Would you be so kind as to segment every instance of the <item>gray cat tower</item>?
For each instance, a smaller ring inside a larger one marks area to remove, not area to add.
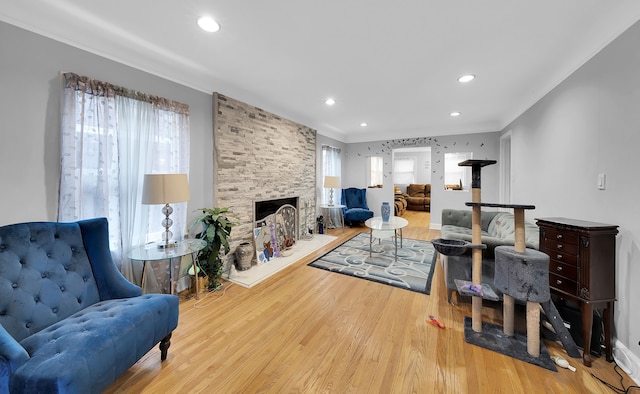
[[[549,256],[537,250],[525,248],[525,226],[524,211],[536,207],[532,205],[481,203],[481,169],[485,166],[496,164],[496,160],[468,160],[459,163],[459,166],[469,166],[472,170],[472,202],[465,203],[472,208],[472,242],[439,239],[431,240],[437,251],[444,255],[461,255],[471,248],[472,270],[472,279],[471,286],[457,281],[459,294],[472,295],[472,318],[465,317],[465,341],[554,371],[557,370],[545,347],[540,341],[540,310],[541,306],[570,357],[579,358],[580,353],[564,324],[550,298],[549,277]],[[482,250],[487,247],[482,244],[481,207],[513,209],[515,226],[514,246],[498,246],[495,250],[495,271],[494,286],[503,293],[503,326],[499,327],[482,321],[483,294],[478,289],[487,288],[482,283]],[[526,339],[514,331],[514,313],[516,300],[526,304],[526,322],[527,326]]]

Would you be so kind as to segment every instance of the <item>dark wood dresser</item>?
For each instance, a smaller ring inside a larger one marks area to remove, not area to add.
[[[562,298],[566,298],[579,304],[581,308],[583,340],[584,344],[583,361],[586,366],[591,366],[591,339],[594,309],[602,309],[605,340],[606,360],[612,362],[611,335],[611,327],[613,315],[613,304],[615,300],[615,258],[617,226],[558,217],[536,219],[540,230],[540,250],[550,256],[549,273],[549,281],[551,292]]]

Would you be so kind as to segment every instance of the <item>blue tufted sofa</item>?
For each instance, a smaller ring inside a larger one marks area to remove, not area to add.
[[[109,248],[107,219],[101,218],[69,223],[37,222],[0,226],[0,393],[100,393],[159,342],[162,360],[166,359],[172,331],[178,326],[178,300],[176,296],[161,294],[142,295],[140,288],[130,283],[120,274],[112,260]]]

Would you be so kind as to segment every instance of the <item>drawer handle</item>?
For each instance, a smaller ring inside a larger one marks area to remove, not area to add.
[[[557,257],[558,260],[562,260],[563,256],[560,254],[558,254]]]
[[[557,272],[558,270],[559,272],[563,270],[564,269],[560,266],[558,266],[557,268]]]
[[[559,285],[561,285],[562,284],[562,280],[556,280],[556,284]]]
[[[562,239],[563,237],[563,235],[561,234],[559,234],[555,237],[558,239]]]
[[[557,249],[561,249],[559,250],[563,249],[563,245],[562,244],[558,244],[557,247]]]

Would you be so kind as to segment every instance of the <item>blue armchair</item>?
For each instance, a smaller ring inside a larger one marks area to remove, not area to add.
[[[166,358],[172,331],[177,327],[179,300],[176,296],[164,294],[141,294],[141,289],[127,281],[117,269],[112,259],[109,248],[107,219],[102,218],[69,223],[39,222],[17,224],[0,227],[0,393],[100,393],[154,346],[160,342],[161,360]]]
[[[352,188],[342,189],[342,201],[346,208],[343,208],[344,218],[345,222],[350,226],[356,222],[364,222],[375,215],[373,211],[369,210],[366,200],[366,189]]]

